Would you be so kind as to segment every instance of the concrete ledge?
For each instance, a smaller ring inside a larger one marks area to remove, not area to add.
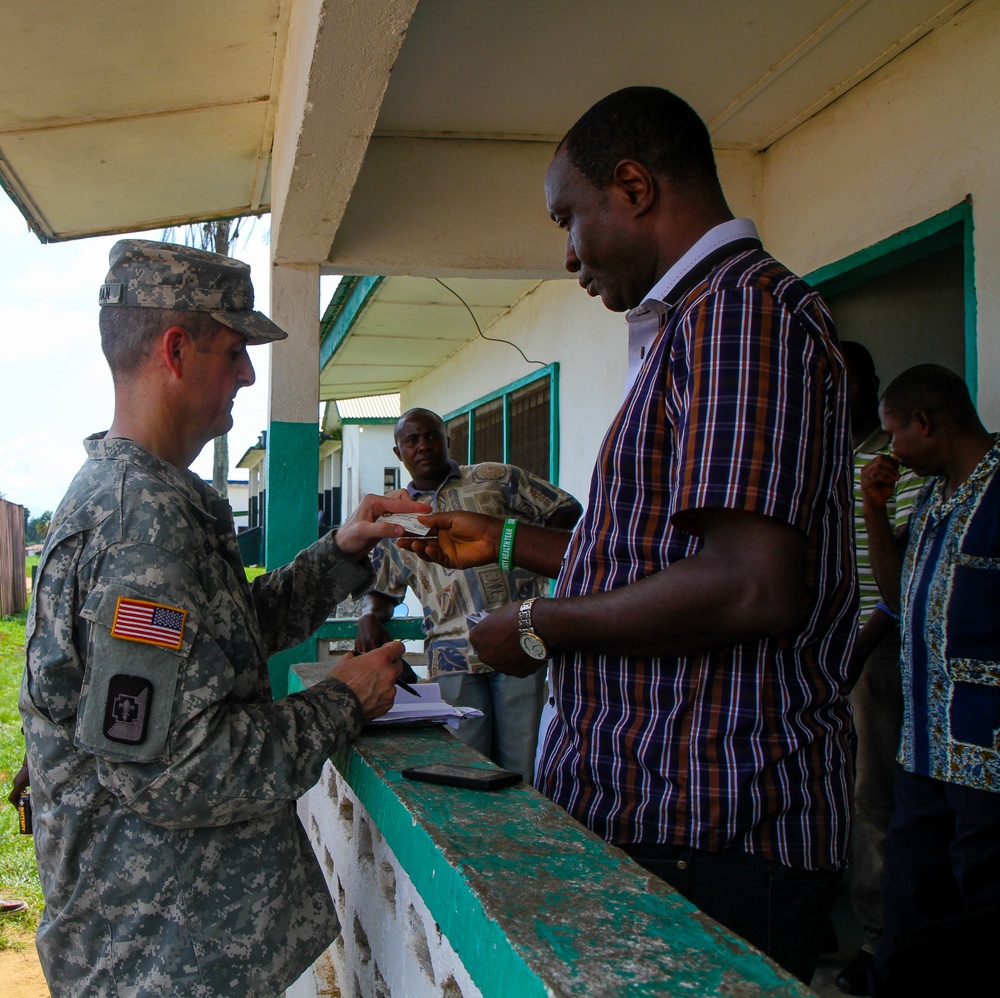
[[[812,993],[741,940],[706,917],[671,889],[591,833],[540,794],[523,784],[491,793],[406,781],[400,769],[435,761],[492,766],[441,728],[367,732],[332,762],[372,820],[481,994],[498,998],[556,995],[804,996]],[[334,854],[336,866],[352,859]]]

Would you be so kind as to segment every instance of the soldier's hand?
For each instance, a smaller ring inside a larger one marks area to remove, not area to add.
[[[861,470],[860,485],[863,503],[871,509],[884,509],[892,496],[900,476],[898,459],[881,453]]]
[[[23,792],[30,784],[30,780],[27,765],[27,759],[26,756],[19,771],[14,775],[12,790],[8,797],[9,802],[16,808],[18,806],[20,797]]]
[[[466,511],[449,511],[420,517],[422,522],[431,527],[432,535],[425,538],[408,537],[398,538],[397,544],[412,551],[427,560],[451,569],[461,569],[489,564],[497,561],[504,519],[497,517]]]
[[[405,490],[398,490],[383,496],[366,495],[351,515],[336,531],[336,543],[347,556],[359,559],[367,555],[382,538],[403,536],[404,528],[400,525],[378,520],[384,512],[420,514],[431,513],[432,507],[426,504],[415,502]]]
[[[402,668],[401,658],[404,652],[403,642],[391,641],[376,650],[359,655],[352,652],[345,654],[326,678],[336,678],[350,687],[359,698],[367,720],[371,720],[386,713],[394,702],[396,688],[394,684]]]

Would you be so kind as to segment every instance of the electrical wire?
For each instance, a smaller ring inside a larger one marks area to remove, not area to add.
[[[434,280],[458,299],[468,312],[474,323],[480,337],[487,341],[501,343],[511,346],[516,350],[528,364],[534,364],[543,367],[547,366],[546,361],[535,360],[529,359],[517,344],[501,338],[493,337],[489,337],[484,334],[480,325],[470,306],[460,294],[441,280],[435,277]]]

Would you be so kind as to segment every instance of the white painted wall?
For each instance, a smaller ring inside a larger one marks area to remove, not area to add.
[[[529,358],[547,363],[559,361],[560,449],[558,484],[586,504],[592,468],[599,444],[620,402],[627,368],[625,323],[622,316],[607,311],[598,299],[590,299],[574,280],[546,282],[488,330],[488,335],[517,343]],[[445,413],[539,369],[526,363],[511,346],[477,339],[471,342],[442,367],[410,385],[401,395],[401,409],[420,406]]]
[[[911,47],[876,74],[771,147],[765,158],[762,227],[769,250],[793,269],[804,273],[838,260],[958,204],[970,193],[973,199],[979,339],[978,405],[986,425],[1000,425],[1000,381],[995,374],[1000,364],[1000,205],[997,166],[1000,150],[1000,4],[980,0]]]
[[[403,998],[481,998],[481,992],[433,918],[413,883],[380,833],[377,824],[333,766],[327,762],[319,783],[298,801],[299,814],[321,864],[341,923],[342,933],[314,965],[286,990],[287,998],[316,998],[333,995],[397,996]]]
[[[248,523],[247,513],[249,502],[249,482],[235,481],[228,481],[228,500],[231,508],[234,512],[234,523],[237,530],[246,527]]]
[[[1000,427],[1000,337],[993,331],[1000,327],[1000,189],[996,169],[1000,152],[1000,4],[979,1],[901,55],[881,71],[761,154],[722,150],[718,156],[719,172],[732,210],[755,218],[770,252],[801,274],[834,262],[956,205],[970,192],[974,200],[976,279],[978,301],[979,409],[987,425]],[[532,358],[560,364],[560,485],[586,501],[592,467],[600,441],[619,403],[627,364],[624,317],[607,312],[599,301],[587,298],[573,280],[546,282],[487,332],[514,341]],[[401,396],[403,409],[419,404],[446,413],[534,371],[508,346],[476,340],[436,371],[413,383]]]
[[[380,495],[384,493],[383,482],[384,469],[388,467],[402,468],[401,464],[392,452],[394,424],[369,424],[363,425],[344,423],[342,431],[343,461],[341,473],[343,486],[342,497],[342,515],[344,519],[355,509],[363,495],[370,493]],[[405,485],[408,479],[404,470],[400,470],[401,484]]]

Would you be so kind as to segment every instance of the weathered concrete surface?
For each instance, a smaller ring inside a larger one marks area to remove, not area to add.
[[[368,732],[333,761],[371,817],[482,993],[487,996],[572,995],[623,995],[804,996],[812,993],[741,940],[706,917],[660,880],[650,876],[620,851],[608,846],[540,794],[524,785],[486,793],[403,780],[400,769],[436,761],[489,766],[493,765],[438,728]]]

